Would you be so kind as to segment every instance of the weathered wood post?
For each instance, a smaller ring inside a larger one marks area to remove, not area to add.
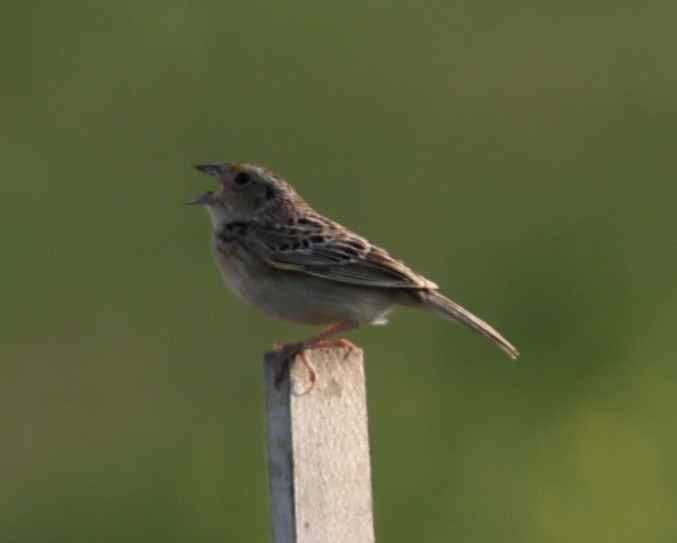
[[[306,352],[317,369],[318,380],[310,391],[307,367],[299,362],[291,366],[289,379],[285,379],[279,391],[274,386],[273,353],[267,353],[264,364],[265,380],[269,493],[273,543],[374,543],[366,393],[362,349],[338,348],[318,349]]]

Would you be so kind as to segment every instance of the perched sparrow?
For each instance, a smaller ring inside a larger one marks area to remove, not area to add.
[[[448,319],[462,323],[487,338],[513,358],[519,354],[516,348],[492,327],[459,305],[440,294],[435,284],[412,270],[369,241],[313,210],[281,176],[261,166],[245,163],[217,163],[194,166],[200,171],[215,176],[219,186],[218,192],[209,192],[187,203],[206,206],[212,221],[215,259],[223,279],[236,295],[252,306],[282,320],[298,323],[329,326],[320,333],[304,341],[279,346],[277,353],[277,380],[279,385],[284,365],[298,355],[309,369],[311,384],[316,378],[316,372],[305,352],[309,348],[333,345],[350,345],[346,340],[326,341],[331,337],[363,324],[386,322],[387,316],[398,304],[430,311]]]

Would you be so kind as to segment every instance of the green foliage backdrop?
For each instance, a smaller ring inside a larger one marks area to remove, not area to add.
[[[382,541],[621,542],[665,543],[676,540],[677,375],[677,182],[677,4],[673,2],[248,2],[199,1],[66,2],[3,2],[0,6],[0,175],[2,251],[0,281],[0,539],[15,542],[265,541],[268,537],[261,366],[262,353],[276,340],[297,340],[313,330],[272,321],[243,306],[223,287],[210,259],[208,217],[181,203],[211,187],[209,179],[189,169],[195,162],[235,160],[260,162],[284,174],[315,207],[362,233],[441,285],[442,291],[499,327],[524,353],[516,364],[478,337],[433,316],[402,310],[387,328],[360,329],[348,336],[367,350],[377,535]]]

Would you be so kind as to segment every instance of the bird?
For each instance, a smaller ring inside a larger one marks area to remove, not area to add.
[[[298,357],[308,369],[311,387],[317,379],[317,371],[306,353],[309,349],[339,345],[353,347],[346,339],[329,339],[361,325],[385,323],[390,312],[398,306],[414,307],[466,326],[489,340],[513,359],[519,356],[518,350],[494,328],[460,305],[441,294],[436,284],[394,258],[385,250],[313,209],[282,176],[263,166],[244,162],[196,164],[195,169],[216,178],[219,187],[185,203],[205,207],[211,219],[214,258],[224,282],[242,301],[271,316],[288,322],[326,327],[310,338],[295,343],[277,343],[275,357],[275,383],[279,387],[284,378],[284,368]]]

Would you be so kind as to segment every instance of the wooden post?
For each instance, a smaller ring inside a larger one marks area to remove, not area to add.
[[[272,533],[272,543],[374,543],[366,396],[362,349],[336,348],[311,350],[307,352],[318,372],[318,379],[310,391],[309,372],[299,360],[292,365],[279,390],[274,385],[273,353],[267,353],[264,361],[267,429],[267,445]]]

